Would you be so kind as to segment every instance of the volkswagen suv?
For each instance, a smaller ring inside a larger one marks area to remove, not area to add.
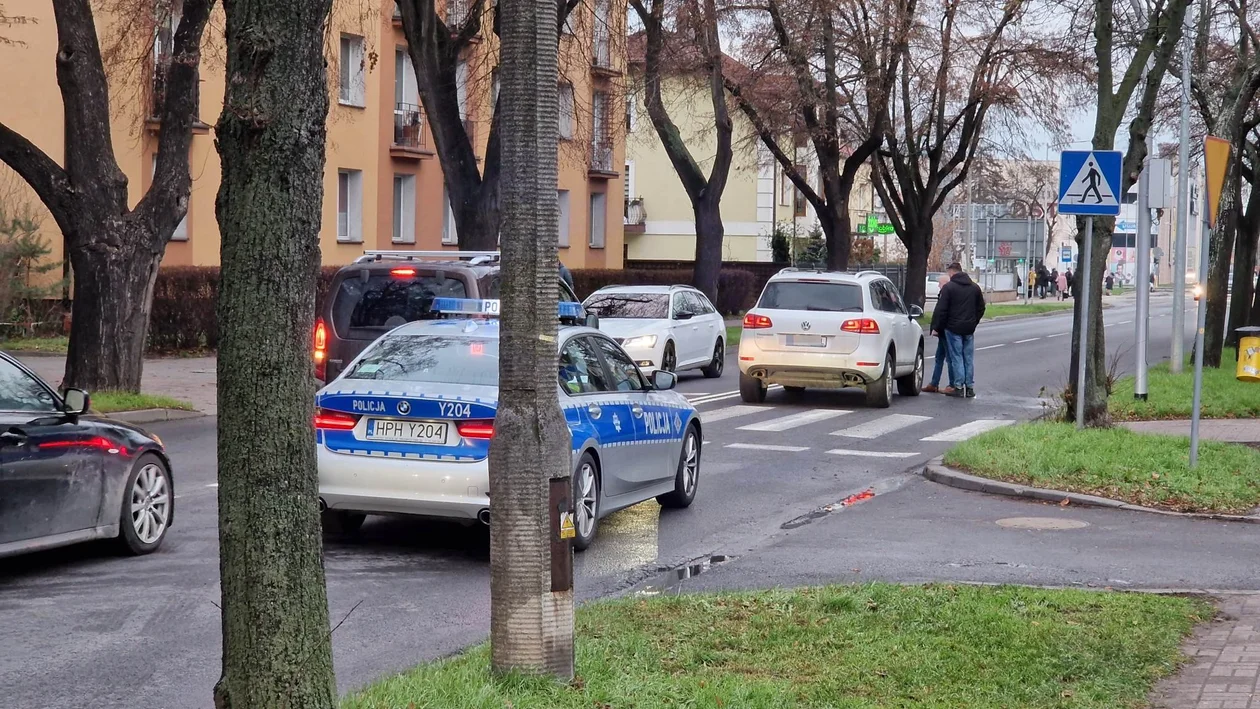
[[[921,390],[924,367],[924,337],[917,320],[923,313],[919,306],[906,306],[895,285],[880,273],[869,270],[854,274],[786,269],[770,278],[755,307],[745,315],[739,348],[740,394],[744,403],[763,403],[769,384],[781,384],[789,394],[798,394],[808,387],[832,389],[856,387],[865,389],[868,405],[882,409],[890,406],[894,388],[903,396],[917,396]]]

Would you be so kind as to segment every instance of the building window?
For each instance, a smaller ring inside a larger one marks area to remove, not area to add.
[[[456,67],[456,82],[457,102],[461,119],[466,119],[468,116],[467,106],[468,107],[467,93],[468,79],[468,61],[460,60]]]
[[[458,236],[454,213],[449,192],[444,185],[443,198],[443,204],[445,205],[442,235],[442,244],[447,245],[458,245]]]
[[[780,170],[779,174],[780,180],[780,191],[779,204],[786,206],[792,205],[793,185],[786,171]]]
[[[395,54],[395,104],[419,105],[418,90],[414,66],[408,52],[405,48],[397,47]]]
[[[799,189],[794,189],[793,201],[794,213],[795,217],[803,217],[807,215],[807,202],[804,193]],[[798,165],[794,168],[798,175],[802,175],[806,174],[804,166]]]
[[[366,90],[364,57],[365,51],[365,43],[362,37],[347,35],[342,35],[340,42],[340,59],[339,100],[340,104],[362,107],[366,105]]]
[[[590,208],[589,213],[590,223],[589,244],[591,248],[604,248],[605,244],[606,218],[606,195],[602,193],[591,193],[590,198]]]
[[[637,97],[633,94],[628,94],[626,98],[626,129],[627,133],[634,133],[637,123]]]
[[[491,104],[492,110],[497,110],[497,103],[500,91],[500,73],[498,67],[492,70],[492,100]]]
[[[573,84],[563,83],[559,87],[559,136],[563,139],[572,139],[574,134],[575,112],[575,103]]]
[[[338,204],[337,237],[339,241],[350,242],[362,242],[362,172],[358,170],[343,169],[338,171]]]
[[[609,94],[602,91],[594,91],[592,99],[592,156],[591,169],[603,172],[612,172],[612,162],[613,144],[609,121]]]
[[[627,160],[624,166],[625,170],[623,183],[625,200],[627,205],[635,195],[634,172],[634,161]]]
[[[393,242],[414,244],[416,239],[415,220],[415,205],[416,189],[415,176],[410,174],[395,174],[393,178]]]
[[[570,243],[569,224],[571,211],[570,206],[570,194],[569,190],[558,190],[559,225],[558,240],[559,247],[568,247]]]
[[[160,118],[164,106],[166,80],[173,51],[174,35],[182,16],[182,0],[173,0],[168,3],[157,5],[156,27],[154,35],[153,68],[153,83],[149,115],[153,118]]]
[[[188,241],[188,216],[187,211],[184,216],[176,227],[169,240],[176,241]],[[152,163],[152,174],[156,175],[157,157],[155,153]],[[189,196],[189,211],[191,208],[191,193]]]

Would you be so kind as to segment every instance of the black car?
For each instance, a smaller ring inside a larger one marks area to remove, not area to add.
[[[389,331],[408,322],[439,317],[431,308],[434,298],[499,299],[499,256],[497,252],[452,251],[368,251],[354,263],[340,269],[331,283],[324,302],[318,305],[314,337],[314,358],[316,378],[326,382],[331,381],[370,344]],[[571,286],[571,277],[561,266],[560,301],[580,303]]]
[[[174,493],[170,462],[159,439],[135,427],[88,413],[90,405],[88,393],[70,388],[63,397],[18,361],[0,352],[0,557],[104,538],[114,538],[123,552],[139,555],[158,550],[174,518]]]

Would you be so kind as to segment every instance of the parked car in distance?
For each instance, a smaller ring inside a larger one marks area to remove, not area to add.
[[[173,520],[174,494],[170,463],[159,439],[131,425],[90,414],[90,396],[81,390],[69,389],[63,397],[16,359],[0,353],[0,558],[97,539],[114,538],[123,552],[136,555],[152,553],[160,547]]]
[[[926,286],[925,295],[926,299],[933,300],[938,299],[940,290],[939,279],[945,274],[942,272],[928,272],[926,279]]]
[[[584,307],[598,317],[600,330],[613,337],[631,356],[638,366],[646,370],[661,369],[672,372],[698,368],[709,378],[721,377],[725,359],[725,321],[705,295],[691,286],[677,285],[673,286],[609,286],[600,289],[585,299]]]
[[[342,268],[334,278],[324,302],[318,305],[313,354],[317,380],[328,381],[335,379],[345,366],[377,338],[396,327],[413,321],[436,318],[431,305],[435,298],[497,299],[499,295],[499,253],[493,252],[452,251],[368,251],[353,263]],[[579,302],[571,287],[561,278],[559,285],[561,302]]]
[[[894,386],[902,396],[917,396],[921,390],[924,365],[924,338],[917,319],[924,312],[917,306],[906,306],[893,282],[873,270],[851,274],[787,268],[769,279],[755,307],[745,315],[739,348],[740,392],[743,402],[763,403],[769,384],[781,384],[789,394],[798,394],[808,387],[835,389],[850,387],[865,388],[868,406],[887,408],[891,403]]]

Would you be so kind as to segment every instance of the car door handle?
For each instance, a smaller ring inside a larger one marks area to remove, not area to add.
[[[19,447],[26,444],[28,440],[28,436],[20,431],[16,430],[10,430],[0,433],[0,446],[8,446]]]
[[[644,412],[643,408],[639,404],[634,404],[631,408],[632,414],[636,417],[642,417]]]
[[[594,419],[599,419],[602,413],[602,409],[598,405],[590,404],[587,409],[590,416]]]

